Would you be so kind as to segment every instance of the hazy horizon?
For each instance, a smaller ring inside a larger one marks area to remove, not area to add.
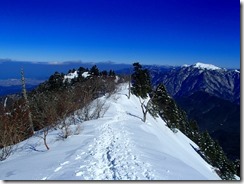
[[[3,62],[17,62],[22,63],[20,62],[34,64],[38,64],[57,65],[64,65],[70,63],[79,64],[77,63],[86,64],[105,64],[124,65],[131,65],[131,67],[133,63],[138,62],[143,65],[167,66],[178,67],[186,65],[193,65],[197,63],[211,64],[221,68],[232,69],[240,69],[240,65],[239,67],[226,67],[222,65],[216,65],[212,63],[209,63],[201,61],[197,61],[193,63],[176,64],[166,63],[154,63],[146,62],[148,63],[143,63],[139,61],[125,62],[116,62],[108,60],[106,61],[90,61],[76,60],[58,61],[33,61],[15,60],[7,58],[5,59],[0,58],[0,65],[2,61]]]

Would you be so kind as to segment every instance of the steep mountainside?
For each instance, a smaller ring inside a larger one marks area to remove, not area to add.
[[[233,160],[240,158],[240,106],[231,102],[216,97],[205,92],[196,92],[188,97],[176,97],[175,99],[180,107],[185,110],[189,118],[197,121],[199,126],[202,131],[208,130],[210,135],[215,139],[217,139],[222,146],[227,156]]]

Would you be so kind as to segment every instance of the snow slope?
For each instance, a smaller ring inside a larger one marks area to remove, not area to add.
[[[67,121],[76,121],[75,125],[70,126],[72,130],[81,128],[80,134],[73,134],[64,140],[57,140],[59,130],[54,130],[48,134],[48,143],[50,150],[46,151],[41,139],[36,136],[20,143],[13,154],[6,160],[0,163],[0,179],[3,180],[218,180],[220,179],[210,166],[196,153],[190,144],[197,147],[196,145],[179,131],[175,134],[165,126],[165,122],[158,118],[155,119],[149,115],[146,123],[141,121],[142,114],[138,98],[132,95],[130,99],[127,98],[128,89],[128,85],[122,84],[117,93],[108,98],[103,97],[99,100],[105,100],[108,109],[102,118],[81,123],[77,115]]]

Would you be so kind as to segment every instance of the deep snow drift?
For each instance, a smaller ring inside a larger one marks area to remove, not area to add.
[[[48,138],[48,143],[50,150],[46,151],[42,141],[37,135],[17,145],[15,152],[6,160],[0,163],[0,179],[3,180],[216,180],[220,179],[209,164],[206,163],[194,150],[191,146],[198,147],[194,143],[179,131],[177,133],[173,133],[160,118],[155,119],[148,114],[146,123],[141,121],[142,114],[138,98],[132,95],[130,99],[127,98],[128,90],[128,85],[122,84],[119,88],[117,92],[109,98],[103,97],[99,100],[105,100],[108,108],[103,117],[96,120],[81,122],[77,115],[67,121],[76,121],[75,125],[70,126],[70,130],[80,130],[63,140],[58,139],[59,130],[50,131]]]

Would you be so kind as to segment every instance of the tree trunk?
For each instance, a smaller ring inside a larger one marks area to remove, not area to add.
[[[128,99],[130,99],[131,91],[131,73],[129,76],[129,88],[128,95]]]
[[[44,138],[44,144],[47,149],[48,151],[49,149],[49,148],[46,141],[46,138]]]
[[[28,113],[29,125],[31,130],[32,136],[34,133],[34,128],[32,119],[32,115],[30,111],[29,101],[28,101],[26,89],[25,82],[24,73],[23,69],[21,69],[21,73],[22,89],[23,97],[24,97],[26,104]]]
[[[146,122],[146,118],[147,112],[148,111],[143,112],[143,122]]]
[[[146,122],[146,117],[148,110],[146,106],[144,105],[144,101],[142,104],[141,100],[140,100],[142,112],[143,112],[143,120],[142,118],[143,122]]]
[[[48,128],[45,128],[44,132],[43,141],[44,139],[44,144],[47,149],[48,151],[49,149],[49,148],[47,144],[46,137],[47,139],[48,131],[49,131]]]

